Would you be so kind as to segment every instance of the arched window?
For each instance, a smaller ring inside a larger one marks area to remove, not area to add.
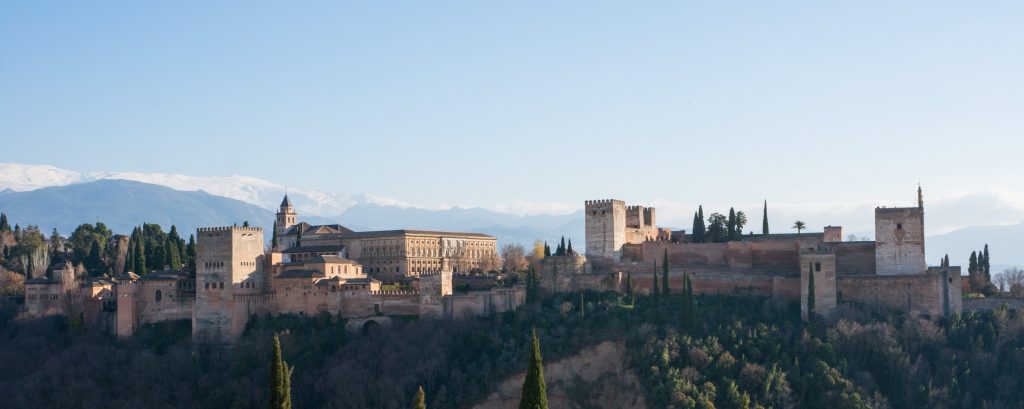
[[[155,293],[155,300],[156,302],[160,302],[162,298],[162,294],[161,290],[157,290]]]

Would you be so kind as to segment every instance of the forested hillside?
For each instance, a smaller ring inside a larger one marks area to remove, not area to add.
[[[296,408],[407,408],[418,386],[423,385],[429,408],[467,408],[487,397],[503,379],[526,368],[530,328],[536,327],[546,363],[552,362],[607,340],[624,341],[632,356],[626,362],[640,376],[648,408],[754,408],[758,407],[857,408],[1018,407],[1024,375],[1016,369],[1024,366],[1024,316],[1004,309],[934,321],[858,306],[841,307],[841,319],[832,324],[799,322],[796,305],[760,298],[733,296],[700,296],[638,297],[634,305],[614,294],[549,294],[531,307],[490,318],[467,321],[400,320],[376,333],[346,333],[342,322],[329,316],[260,318],[252,322],[239,345],[229,350],[203,349],[193,352],[188,321],[147,326],[133,339],[122,340],[54,318],[24,322],[14,321],[12,305],[5,305],[0,320],[0,393],[7,408],[83,407],[194,407],[201,408],[258,407],[266,404],[272,334],[280,333],[285,360],[295,367],[291,395]],[[584,383],[580,385],[578,407],[592,401]]]

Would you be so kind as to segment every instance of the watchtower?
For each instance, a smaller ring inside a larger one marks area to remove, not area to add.
[[[235,295],[248,295],[263,292],[266,285],[263,255],[264,245],[262,228],[254,227],[213,227],[198,229],[196,237],[196,299],[193,311],[193,339],[198,342],[228,343],[240,335],[245,325],[244,319],[235,318]]]
[[[593,200],[585,201],[585,227],[586,255],[592,257],[607,258],[617,261],[621,258],[622,245],[626,243],[626,236],[625,229],[627,224],[625,201],[610,199],[608,200]]]
[[[924,274],[926,270],[924,239],[924,220],[923,197],[919,186],[918,193],[918,206],[903,208],[875,208],[876,274],[881,275],[917,275]]]

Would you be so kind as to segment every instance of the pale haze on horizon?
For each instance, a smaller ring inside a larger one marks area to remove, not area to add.
[[[733,2],[670,2],[639,5],[605,2],[485,4],[481,3],[221,3],[62,3],[10,2],[0,5],[0,136],[5,162],[51,165],[81,172],[159,172],[206,176],[239,174],[292,186],[341,193],[370,193],[424,206],[462,205],[518,212],[564,212],[579,208],[584,200],[613,197],[674,210],[658,216],[684,228],[696,204],[745,206],[753,225],[759,225],[761,201],[822,213],[863,212],[873,206],[914,205],[917,183],[925,187],[926,204],[985,194],[1024,209],[1020,153],[1024,145],[1024,3],[869,2],[852,4]],[[1018,212],[994,222],[1021,221]]]

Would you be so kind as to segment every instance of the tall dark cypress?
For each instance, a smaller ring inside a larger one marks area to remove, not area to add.
[[[707,230],[704,215],[701,204],[698,209],[698,224],[694,234],[698,236],[696,242],[702,243],[707,241],[706,234]]]
[[[662,284],[661,289],[663,297],[667,297],[670,293],[671,295],[671,290],[669,284],[669,268],[670,270],[668,253],[667,249],[668,248],[664,249],[663,262],[662,271],[663,269]]]
[[[978,271],[978,259],[977,252],[972,251],[969,260],[969,265],[968,270],[969,276],[974,276]]]
[[[278,247],[278,239],[277,226],[276,219],[273,223],[272,234],[272,239],[271,241],[272,249],[277,249]]]
[[[5,213],[0,213],[0,232],[9,232],[12,230],[7,217]]]
[[[625,290],[626,298],[632,306],[633,303],[633,290],[631,276],[631,272],[629,272],[626,279]]]
[[[268,405],[268,409],[291,409],[290,380],[294,368],[290,368],[283,359],[278,335],[275,334],[273,340],[273,353],[270,372],[270,397]]]
[[[652,282],[652,288],[651,293],[652,301],[656,307],[659,305],[660,296],[659,285],[659,278],[657,262],[654,263]]]
[[[809,263],[808,295],[807,297],[808,313],[808,317],[813,316],[815,308],[815,281],[813,263]]]
[[[135,242],[134,252],[133,266],[135,274],[144,275],[148,271],[146,266],[145,249],[143,241],[143,236],[140,231],[138,238]]]
[[[194,234],[190,236],[188,243],[185,248],[186,248],[186,256],[188,260],[188,266],[189,270],[193,272],[193,275],[196,271],[196,247],[195,243]]]
[[[571,239],[568,240],[568,241],[566,253],[568,254],[566,255],[574,255],[575,253],[572,246]]]
[[[548,405],[546,393],[546,385],[544,380],[542,359],[539,342],[534,328],[532,335],[532,350],[527,372],[522,389],[521,399],[519,405],[519,409],[548,409]]]
[[[979,264],[979,268],[981,268],[984,272],[985,283],[991,283],[991,269],[989,247],[987,242],[984,247],[983,254],[984,262]]]
[[[562,236],[560,242],[556,255],[560,256],[564,256],[566,251],[566,242],[564,236]]]
[[[735,209],[731,207],[729,213],[727,221],[727,241],[732,241],[737,239],[737,221]]]
[[[764,204],[763,215],[762,234],[767,235],[769,234],[769,228],[767,210],[767,203],[765,199]]]

